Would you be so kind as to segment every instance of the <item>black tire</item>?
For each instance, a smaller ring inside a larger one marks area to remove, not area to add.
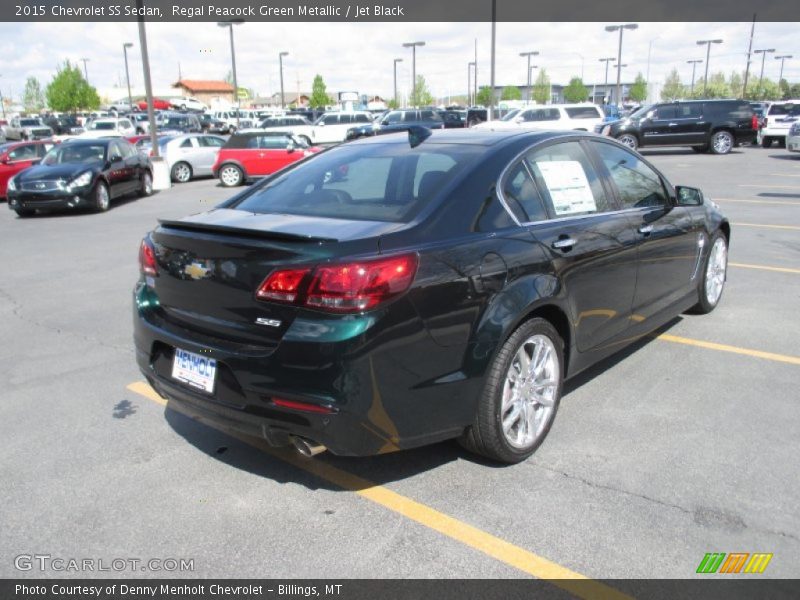
[[[735,140],[733,135],[730,131],[724,130],[716,131],[711,137],[710,142],[710,150],[713,154],[720,155],[724,155],[730,153],[730,152],[734,146]]]
[[[92,201],[92,206],[95,212],[106,212],[110,206],[110,197],[107,185],[101,181],[96,184],[93,194]]]
[[[786,146],[786,138],[778,138],[778,146],[781,148],[785,148]]]
[[[36,210],[32,209],[20,208],[16,208],[15,211],[19,218],[28,218],[34,215]]]
[[[225,187],[235,187],[241,185],[244,181],[244,175],[242,169],[235,165],[231,164],[224,164],[218,171],[220,183]]]
[[[559,405],[563,387],[564,373],[564,342],[550,322],[541,318],[533,318],[520,325],[505,342],[491,364],[487,372],[485,388],[479,402],[474,423],[467,428],[459,440],[460,444],[470,451],[500,462],[511,464],[518,463],[530,457],[545,439],[554,421]],[[552,401],[552,410],[543,423],[543,427],[530,443],[523,447],[513,446],[503,431],[502,397],[508,375],[515,366],[516,357],[530,339],[534,337],[545,336],[550,342],[558,370]]]
[[[717,231],[711,238],[707,255],[703,263],[702,271],[699,275],[698,288],[698,303],[689,311],[696,314],[707,314],[713,311],[718,305],[724,291],[724,281],[726,281],[727,265],[727,239],[721,231]],[[724,280],[718,296],[715,298],[709,298],[707,291],[707,279],[714,274],[709,272],[709,266],[715,246],[719,240],[724,243],[725,257],[725,266],[723,274]]]
[[[152,176],[149,171],[145,171],[142,176],[140,184],[140,188],[138,192],[139,197],[147,197],[153,194],[152,180]]]
[[[638,138],[634,135],[629,133],[625,133],[620,135],[616,138],[619,142],[633,150],[637,150],[639,145]]]
[[[703,153],[708,152],[709,148],[709,145],[705,145],[701,146],[693,146],[691,149],[697,153]]]
[[[188,183],[192,178],[193,172],[190,164],[186,162],[182,161],[174,164],[171,170],[171,178],[173,182],[180,183]]]
[[[762,137],[761,142],[761,147],[766,149],[771,147],[773,142],[773,138],[765,136],[766,137]]]
[[[298,136],[300,140],[301,140],[310,147],[312,144],[311,140],[306,136]]]

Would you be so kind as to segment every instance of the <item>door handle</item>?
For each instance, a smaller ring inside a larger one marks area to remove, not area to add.
[[[566,250],[570,249],[578,243],[574,238],[567,237],[556,240],[551,245],[552,249]]]
[[[678,125],[677,123],[671,122],[668,125],[668,126],[673,127]]]
[[[638,232],[644,235],[648,235],[652,233],[653,229],[653,226],[649,224],[645,224],[647,225],[642,225],[638,228]]]

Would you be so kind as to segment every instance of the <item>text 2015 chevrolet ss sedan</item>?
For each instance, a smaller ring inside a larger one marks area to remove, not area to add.
[[[588,134],[415,129],[407,134],[380,136],[341,145],[297,163],[207,212],[176,221],[164,221],[141,242],[141,277],[135,288],[135,341],[138,364],[153,388],[197,418],[262,437],[275,446],[293,444],[307,456],[328,449],[340,455],[371,455],[457,437],[473,451],[503,462],[515,463],[530,456],[548,434],[558,408],[563,381],[690,308],[708,313],[719,303],[726,277],[730,224],[698,189],[673,186],[642,157],[613,140]]]

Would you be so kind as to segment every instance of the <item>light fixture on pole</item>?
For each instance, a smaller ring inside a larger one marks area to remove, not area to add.
[[[615,62],[617,59],[613,57],[609,57],[605,58],[600,58],[599,62],[605,62],[605,72],[604,87],[603,91],[604,95],[604,103],[609,104],[608,100],[610,99],[608,92],[608,71],[610,62]]]
[[[394,78],[394,93],[393,97],[395,104],[399,106],[398,104],[397,85],[397,64],[404,60],[401,58],[395,58],[393,66]]]
[[[133,47],[133,43],[127,43],[123,43],[124,60],[125,64],[126,77],[128,96],[128,110],[133,112],[132,96],[131,91],[129,71],[127,55],[127,49]]]
[[[87,62],[91,61],[90,60],[89,58],[81,58],[79,59],[82,63],[83,61],[84,71],[84,76],[87,83],[89,82],[88,77]]]
[[[619,38],[617,62],[617,72],[616,95],[615,100],[618,106],[621,104],[621,56],[622,50],[623,32],[625,29],[634,30],[638,28],[638,24],[634,23],[630,23],[626,24],[605,26],[605,30],[608,32],[612,32],[619,31]]]
[[[474,61],[468,63],[468,74],[467,97],[467,102],[468,106],[473,105],[477,103],[477,99],[472,99],[472,71],[476,64]]]
[[[232,70],[234,93],[236,104],[236,128],[239,129],[240,125],[240,106],[237,74],[236,69],[233,25],[239,25],[245,22],[241,19],[234,19],[232,20],[217,23],[218,26],[224,28],[229,28],[230,36]]]
[[[281,108],[285,108],[284,84],[283,71],[283,66],[282,61],[284,56],[288,56],[290,54],[286,51],[280,51],[279,54],[279,61],[280,83]]]
[[[778,82],[780,85],[780,81],[783,79],[783,75],[784,63],[785,59],[791,59],[794,57],[791,55],[782,55],[778,56],[774,56],[775,60],[780,60],[781,62],[779,78]]]
[[[696,65],[704,62],[702,59],[693,59],[691,60],[686,60],[687,64],[692,64],[692,75],[690,91],[690,98],[693,94],[695,79]]]
[[[708,40],[698,40],[696,45],[707,45],[707,55],[705,65],[705,71],[703,93],[703,97],[706,97],[707,90],[708,76],[710,54],[710,50],[711,44],[719,44],[723,43],[723,39],[712,39]]]
[[[758,49],[754,50],[754,54],[762,54],[762,62],[759,80],[759,93],[763,96],[763,86],[762,88],[765,59],[767,53],[774,53],[776,49],[772,48],[770,49]]]
[[[415,42],[402,43],[402,46],[408,48],[409,46],[412,50],[412,105],[416,107],[418,100],[416,90],[416,72],[415,67],[416,47],[420,47],[425,46],[425,41],[419,41]]]
[[[526,99],[526,103],[530,103],[531,81],[531,56],[538,56],[540,52],[536,51],[531,51],[527,52],[523,52],[519,53],[519,57],[527,57],[527,67],[526,72],[527,76]]]

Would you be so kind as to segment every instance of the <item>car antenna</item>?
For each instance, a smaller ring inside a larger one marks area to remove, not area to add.
[[[409,143],[411,148],[415,148],[433,134],[431,130],[425,127],[415,125],[408,128]]]

